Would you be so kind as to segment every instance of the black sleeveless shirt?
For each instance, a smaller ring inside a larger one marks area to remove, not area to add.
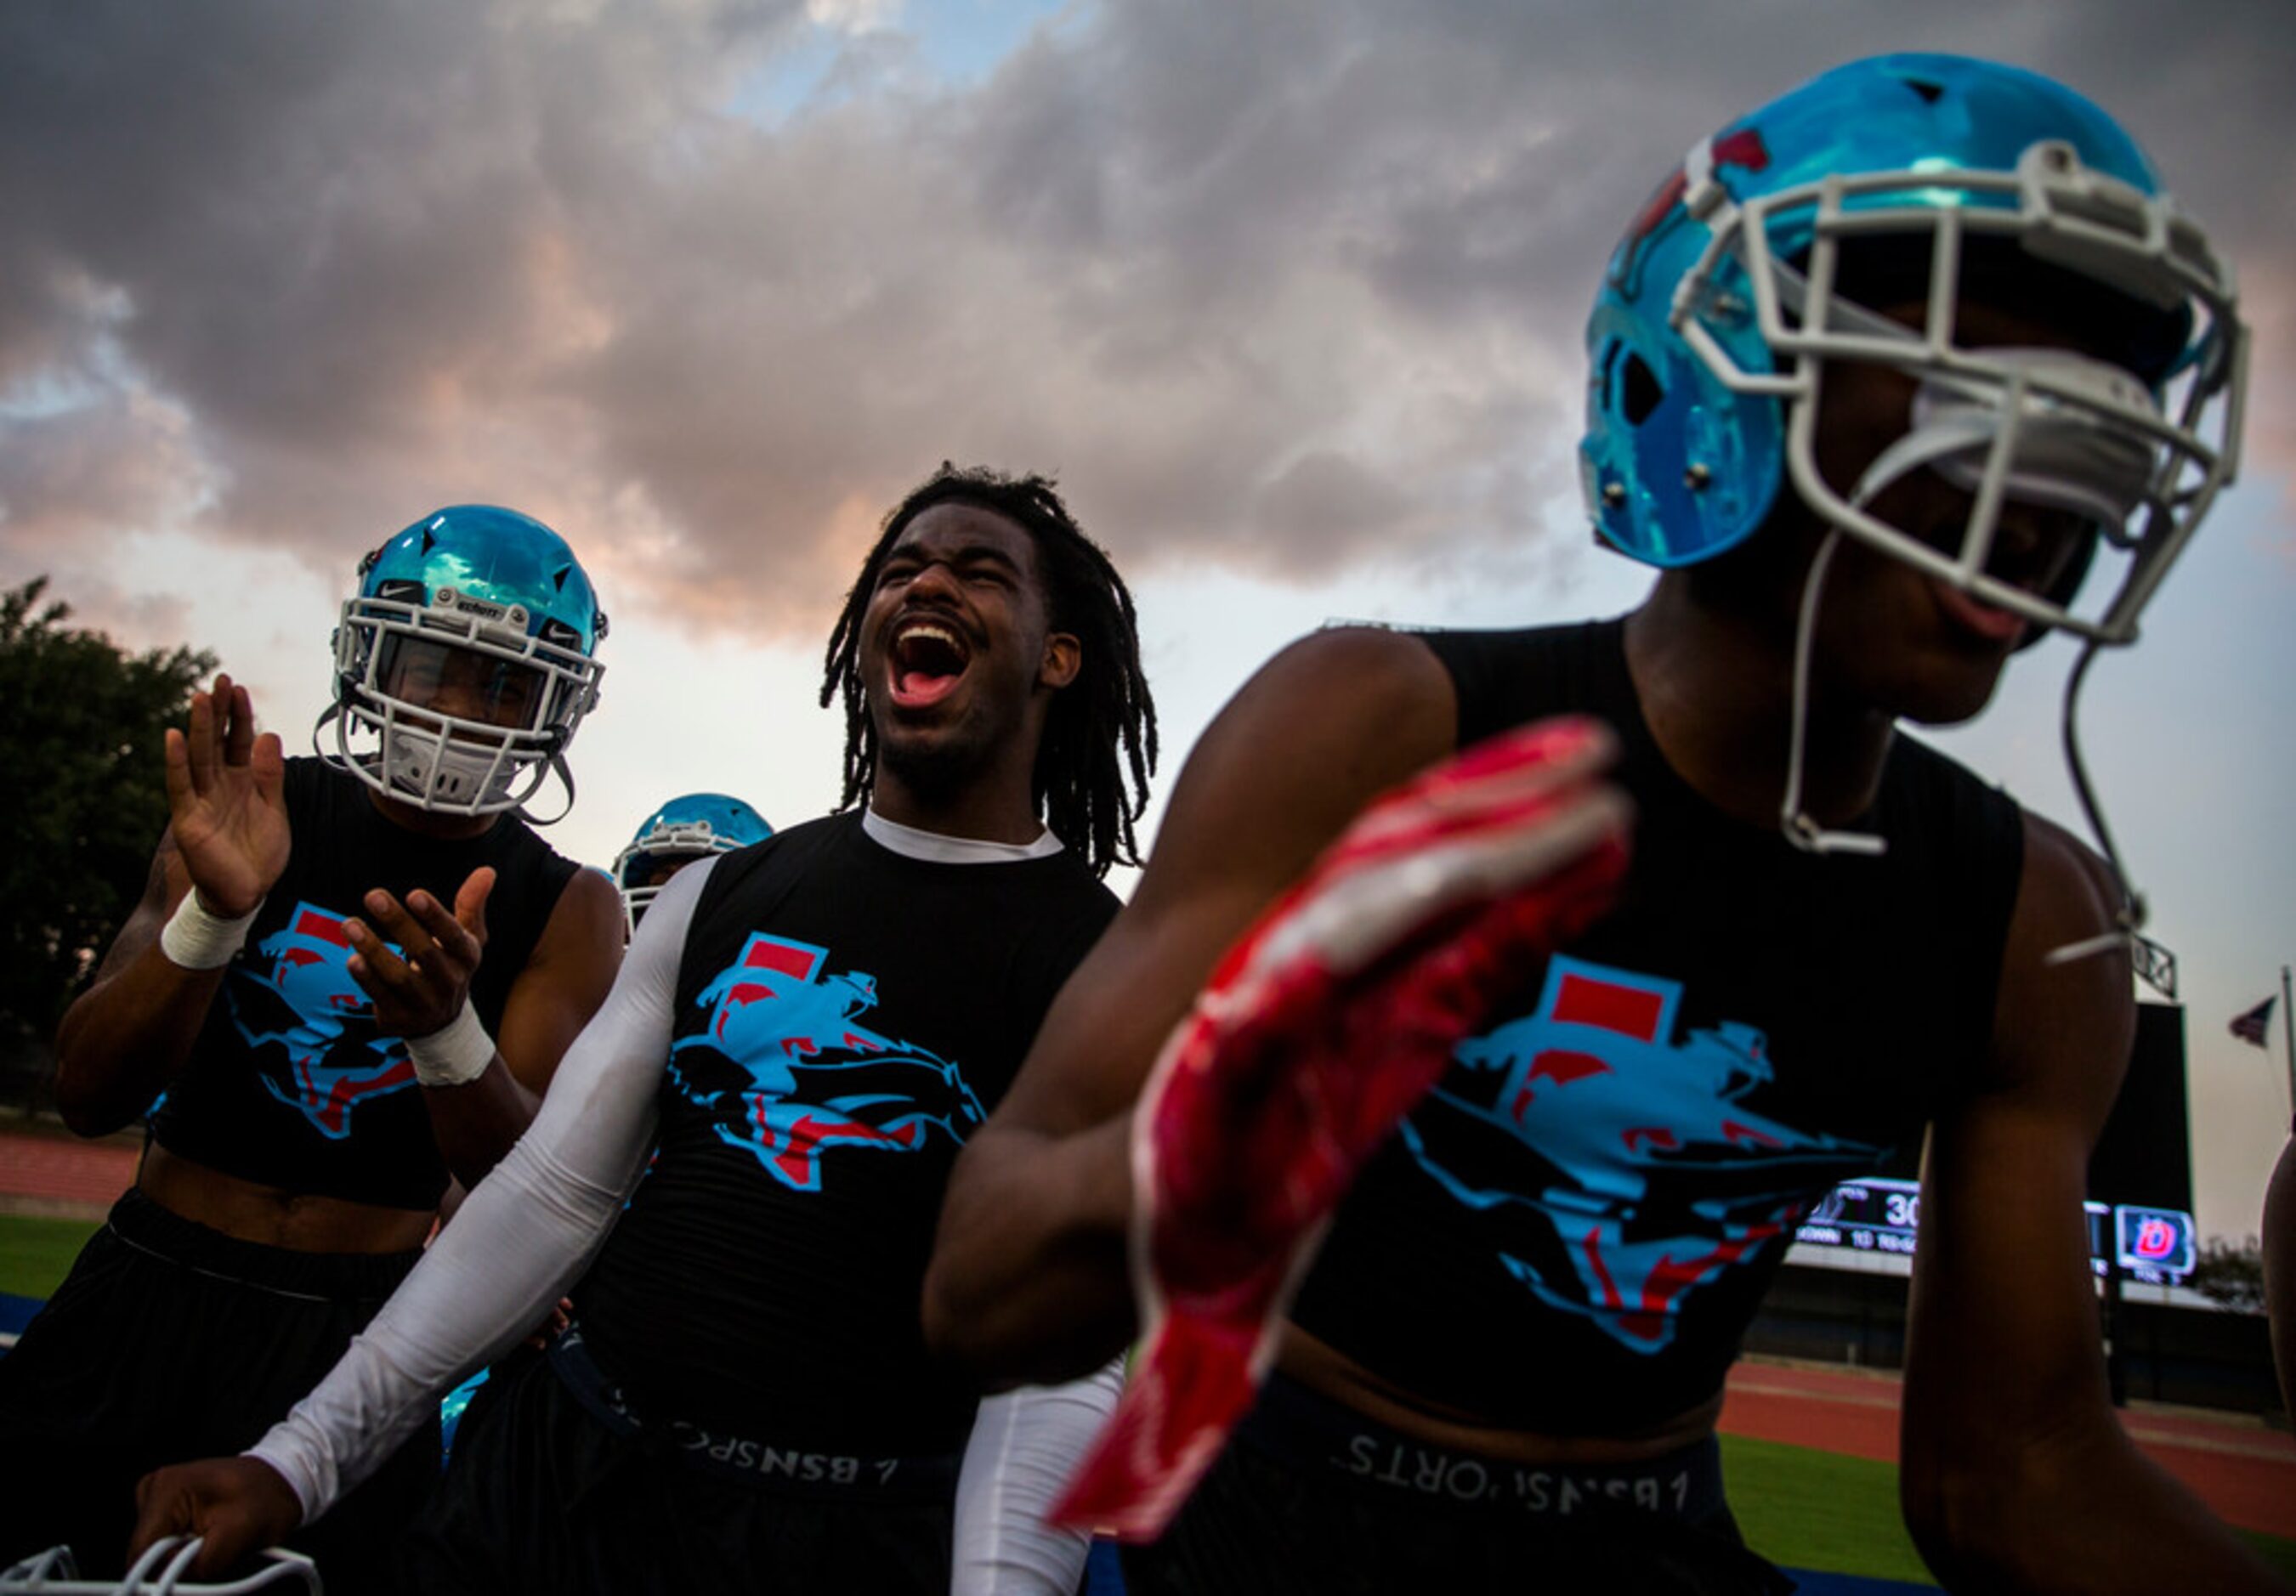
[[[783,1445],[903,1456],[937,1455],[963,1446],[977,1399],[970,1384],[927,1358],[918,1305],[943,1191],[958,1149],[1004,1093],[1055,994],[1114,914],[1117,901],[1072,855],[969,864],[922,860],[884,847],[849,813],[803,824],[717,862],[693,913],[678,978],[655,1159],[575,1298],[592,1350],[638,1412],[742,1432]]]
[[[448,905],[472,871],[491,864],[499,875],[486,904],[488,942],[469,995],[489,1033],[499,1033],[503,1006],[578,866],[557,854],[521,821],[505,814],[483,836],[458,841],[422,837],[380,814],[363,782],[308,757],[287,761],[284,792],[291,831],[291,855],[227,972],[186,1061],[150,1119],[152,1137],[169,1151],[237,1177],[288,1191],[417,1211],[435,1208],[449,1180],[403,1039],[376,1033],[370,1000],[349,975],[342,921],[364,917],[363,896],[378,887],[401,899],[420,888]]]
[[[1428,634],[1458,692],[1460,746],[1558,712],[1588,713],[1615,728],[1623,751],[1616,778],[1637,806],[1631,866],[1615,910],[1550,960],[1498,1011],[1505,1018],[1467,1043],[1349,1195],[1293,1311],[1300,1326],[1406,1390],[1507,1427],[1555,1435],[1624,1434],[1663,1421],[1715,1394],[1803,1213],[1835,1183],[1872,1172],[1964,1089],[1988,1049],[1999,970],[2023,859],[2019,807],[1936,751],[1901,734],[1892,742],[1877,804],[1856,826],[1887,838],[1883,856],[1816,855],[1713,809],[1669,767],[1644,721],[1627,665],[1620,621],[1538,631]]]

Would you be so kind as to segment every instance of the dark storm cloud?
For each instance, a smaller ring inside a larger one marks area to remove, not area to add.
[[[551,389],[581,327],[582,220],[608,221],[632,169],[672,160],[690,109],[722,86],[728,45],[777,26],[772,11],[702,12],[658,30],[644,8],[311,7],[289,0],[190,6],[64,3],[12,6],[0,20],[0,190],[8,195],[8,225],[0,230],[0,375],[15,391],[40,372],[67,376],[78,405],[36,404],[37,426],[0,425],[0,490],[11,545],[44,554],[86,521],[90,501],[45,463],[62,438],[110,450],[123,474],[146,473],[153,450],[179,441],[221,488],[206,517],[223,536],[283,544],[337,564],[428,505],[463,496],[554,495],[549,484],[584,474],[555,450],[579,448],[595,417],[567,414]],[[122,529],[163,522],[169,506],[145,502]]]
[[[857,39],[808,105],[767,104],[762,77],[802,24],[798,5],[128,5],[58,1],[0,15],[0,383],[47,396],[0,413],[1,554],[26,567],[90,530],[179,518],[336,563],[432,503],[496,497],[558,520],[644,608],[758,629],[816,633],[877,513],[945,455],[1062,472],[1086,520],[1133,565],[1203,559],[1300,577],[1403,550],[1450,558],[1535,536],[1540,501],[1570,489],[1579,330],[1595,276],[1626,217],[1696,135],[1840,58],[1898,45],[1992,53],[2053,71],[2115,109],[2245,266],[2266,334],[2259,371],[2284,366],[2296,207],[2283,151],[2295,51],[2274,6],[1932,4],[1903,20],[1841,4],[1349,4],[1311,0],[1102,4],[1042,30],[982,81],[947,87],[898,36]],[[2290,406],[2260,391],[2267,438],[2284,444]]]

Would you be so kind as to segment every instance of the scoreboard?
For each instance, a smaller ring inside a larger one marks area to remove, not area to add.
[[[2133,1278],[2146,1283],[2173,1283],[2191,1275],[2196,1264],[2195,1234],[2193,1216],[2187,1212],[2121,1205],[2112,1208],[2116,1262]]]
[[[1817,1203],[1795,1232],[1800,1245],[1869,1254],[1897,1254],[1909,1258],[1915,1249],[1920,1215],[1919,1183],[1900,1179],[1876,1177],[1837,1184]],[[2195,1261],[2195,1229],[2192,1214],[2179,1209],[2085,1202],[2092,1267],[2101,1276],[2116,1265],[2126,1278],[2145,1284],[2177,1284],[2192,1273]]]

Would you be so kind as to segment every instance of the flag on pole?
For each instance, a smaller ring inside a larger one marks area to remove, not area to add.
[[[2233,1036],[2261,1048],[2267,1046],[2267,1028],[2277,996],[2268,996],[2259,1003],[2230,1021],[2228,1028]]]

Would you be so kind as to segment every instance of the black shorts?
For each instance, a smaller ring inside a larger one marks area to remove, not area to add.
[[[638,1596],[642,1593],[772,1592],[946,1595],[950,1584],[953,1495],[924,1501],[779,1492],[681,1461],[677,1438],[666,1426],[658,1440],[617,1433],[582,1405],[545,1355],[523,1349],[499,1363],[463,1414],[444,1481],[407,1538],[400,1576],[403,1588],[448,1596]]]
[[[94,1577],[121,1573],[138,1478],[161,1464],[237,1453],[258,1438],[324,1376],[421,1255],[304,1254],[250,1243],[185,1220],[133,1189],[121,1198],[53,1297],[0,1363],[0,1457],[6,1458],[12,1484],[0,1494],[0,1566],[61,1543],[71,1545],[82,1572]],[[329,1592],[358,1590],[436,1478],[439,1441],[435,1420],[368,1481],[290,1543],[320,1559]]]
[[[1275,1376],[1259,1405],[1160,1542],[1124,1551],[1128,1596],[1263,1596],[1279,1592],[1517,1592],[1551,1596],[1630,1592],[1662,1596],[1764,1596],[1793,1589],[1782,1572],[1745,1548],[1722,1496],[1718,1452],[1711,1441],[1630,1468],[1539,1468],[1433,1446],[1386,1428]]]

